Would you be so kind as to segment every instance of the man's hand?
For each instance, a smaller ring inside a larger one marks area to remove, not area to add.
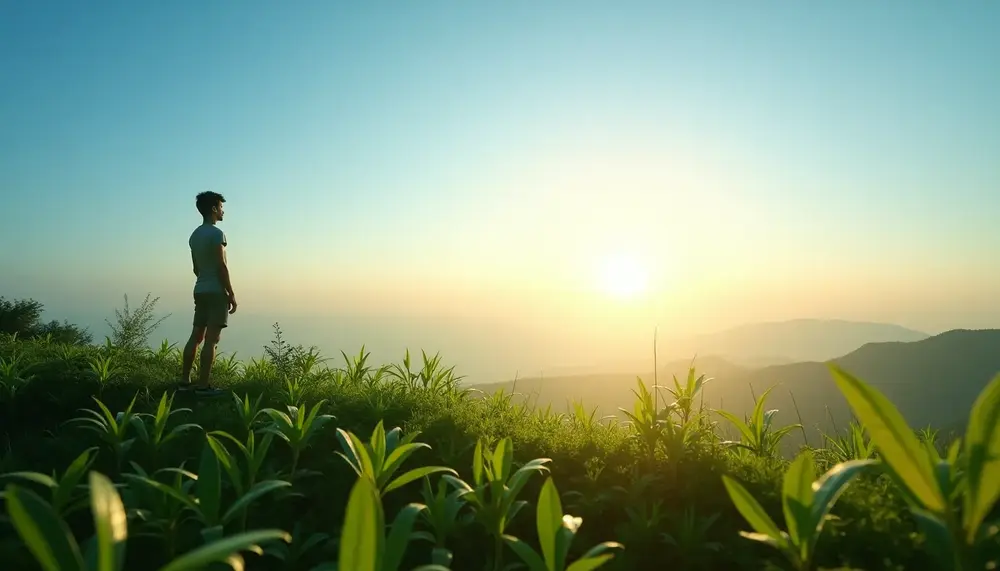
[[[237,307],[237,302],[234,295],[230,294],[228,298],[229,310],[229,314],[235,314]]]

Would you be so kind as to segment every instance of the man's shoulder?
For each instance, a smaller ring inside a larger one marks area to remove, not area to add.
[[[197,227],[192,233],[189,239],[189,243],[197,239],[203,239],[210,238],[214,240],[217,240],[224,244],[226,243],[226,235],[222,229],[214,225],[203,224]]]

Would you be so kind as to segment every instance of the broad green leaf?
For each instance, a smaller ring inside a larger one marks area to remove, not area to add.
[[[498,444],[495,450],[492,458],[494,478],[500,481],[505,481],[510,477],[513,458],[513,445],[511,439],[508,437],[501,440]]]
[[[511,535],[502,535],[504,541],[525,564],[529,571],[546,571],[548,568],[542,558],[530,545]]]
[[[829,364],[834,379],[855,414],[867,430],[885,462],[890,465],[906,486],[925,508],[935,513],[943,513],[948,507],[940,489],[929,457],[896,407],[879,391],[834,364]]]
[[[121,498],[111,481],[106,477],[96,472],[91,472],[89,478],[91,505],[95,525],[97,544],[97,571],[121,571],[125,557],[125,544],[127,537],[127,522],[126,513]]]
[[[221,507],[221,475],[219,461],[207,439],[202,449],[195,489],[199,504],[199,510],[207,525],[214,525],[218,523]]]
[[[367,478],[359,478],[355,483],[350,494],[340,539],[339,560],[339,569],[355,571],[381,571],[381,561],[384,527],[384,517],[378,492],[373,483]]]
[[[808,545],[815,526],[811,521],[810,510],[813,500],[813,490],[812,485],[816,477],[813,456],[809,450],[804,450],[791,464],[784,475],[782,495],[782,501],[784,514],[788,531],[793,543],[804,550]],[[804,558],[807,553],[800,553]]]
[[[411,533],[417,516],[427,507],[421,504],[410,503],[401,510],[395,518],[385,542],[385,549],[382,559],[381,571],[397,571],[406,551],[407,546],[411,538]]]
[[[557,489],[551,476],[545,481],[540,492],[536,509],[536,524],[539,542],[546,565],[550,569],[555,569],[557,555],[556,536],[562,525],[563,512]]]
[[[741,484],[727,475],[722,475],[723,482],[732,501],[741,514],[756,531],[770,537],[775,540],[783,543],[780,530],[763,508]]]
[[[979,527],[1000,497],[1000,375],[996,375],[980,394],[973,405],[965,437],[965,448],[967,459],[967,489],[964,498],[963,526],[966,532],[966,543],[973,544]]]
[[[84,564],[80,550],[68,527],[47,502],[30,490],[22,489],[10,483],[4,490],[8,513],[17,532],[21,539],[34,556],[36,560],[45,571],[82,571]]]
[[[280,530],[273,529],[253,531],[242,533],[214,541],[185,554],[163,567],[158,571],[200,571],[213,563],[228,563],[236,570],[233,560],[242,562],[242,558],[233,558],[239,551],[250,550],[259,551],[259,543],[275,540],[290,542],[292,538],[288,533]]]

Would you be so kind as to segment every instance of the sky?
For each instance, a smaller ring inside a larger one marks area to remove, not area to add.
[[[186,239],[200,222],[193,196],[206,189],[225,195],[229,261],[239,305],[219,349],[257,355],[277,320],[292,342],[318,345],[328,354],[355,353],[363,342],[382,361],[426,348],[475,379],[615,359],[646,358],[653,334],[694,335],[754,321],[814,317],[891,322],[933,333],[955,328],[1000,327],[1000,236],[996,224],[1000,210],[1000,4],[909,2],[577,2],[363,2],[0,2],[0,295],[44,302],[47,317],[83,323],[101,337],[126,294],[134,305],[149,291],[168,318],[154,336],[183,342],[190,328],[192,275]]]

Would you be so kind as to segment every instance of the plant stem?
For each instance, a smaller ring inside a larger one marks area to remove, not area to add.
[[[494,557],[494,571],[502,571],[502,557],[503,543],[502,538],[500,534],[495,534]]]

